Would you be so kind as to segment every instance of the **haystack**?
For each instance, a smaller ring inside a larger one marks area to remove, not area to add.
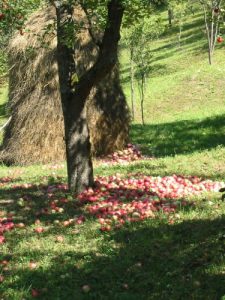
[[[12,40],[9,47],[9,108],[11,116],[11,120],[5,131],[0,160],[12,164],[47,163],[61,161],[65,158],[64,128],[59,89],[56,58],[56,36],[51,30],[47,33],[46,28],[54,24],[55,13],[53,8],[48,7],[33,14],[26,25],[26,33],[22,36],[18,33]],[[92,90],[86,106],[92,146],[92,154],[97,155],[105,155],[115,150],[123,148],[128,139],[128,130],[130,118],[129,112],[119,79],[118,67],[115,67],[108,77]],[[77,32],[75,58],[78,73],[81,74],[94,63],[98,52],[98,48],[93,41],[87,28]],[[77,22],[85,21],[86,16],[82,8],[76,8],[74,17]],[[40,39],[43,43],[40,48]]]

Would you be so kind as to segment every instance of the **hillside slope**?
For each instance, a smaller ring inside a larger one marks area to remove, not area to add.
[[[225,43],[217,44],[214,59],[214,63],[211,67],[208,63],[207,42],[204,33],[203,19],[200,13],[187,20],[183,27],[181,46],[178,45],[178,27],[175,26],[167,31],[161,39],[153,41],[150,50],[153,56],[149,78],[147,82],[145,112],[146,123],[155,124],[165,123],[181,120],[185,120],[200,119],[220,115],[225,112],[225,101],[224,97],[225,85],[224,71],[225,67]],[[128,99],[130,98],[129,81],[129,61],[128,63],[129,53],[124,49],[121,54],[121,76],[124,83],[124,88]],[[139,94],[136,86],[136,114],[135,123],[141,122],[140,115]]]
[[[225,80],[224,76],[225,64],[225,43],[216,45],[213,65],[208,65],[207,41],[205,37],[203,19],[202,14],[195,14],[184,23],[180,48],[178,44],[178,27],[175,26],[168,31],[159,40],[152,42],[151,50],[153,54],[152,71],[149,76],[146,87],[145,116],[146,126],[141,125],[140,99],[137,84],[135,92],[135,118],[131,131],[132,139],[143,147],[147,153],[163,159],[169,156],[165,164],[169,170],[175,172],[179,170],[175,167],[182,162],[186,161],[183,167],[190,172],[190,164],[197,166],[191,171],[200,175],[208,175],[212,176],[215,171],[223,177],[225,173],[225,165],[222,161],[225,151]],[[127,50],[121,50],[121,75],[128,102],[130,99],[129,66],[129,54]],[[146,167],[152,170],[151,163]],[[154,173],[161,172],[157,167]]]

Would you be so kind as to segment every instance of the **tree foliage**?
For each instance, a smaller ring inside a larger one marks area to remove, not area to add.
[[[0,5],[0,34],[6,36],[10,34],[16,29],[16,30],[20,30],[21,34],[23,34],[23,30],[24,24],[29,14],[36,9],[40,5],[42,1],[40,0],[19,0],[15,1],[11,0],[2,0],[2,2]]]

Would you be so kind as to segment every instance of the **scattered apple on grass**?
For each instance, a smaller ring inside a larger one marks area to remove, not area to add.
[[[62,243],[64,241],[64,237],[60,235],[61,236],[57,236],[56,239],[57,242]]]
[[[5,18],[5,14],[4,13],[0,13],[0,21],[4,19]]]
[[[82,288],[83,292],[86,293],[90,292],[91,289],[89,285],[84,285]]]
[[[5,237],[1,235],[0,236],[0,244],[3,244],[5,241]]]
[[[15,224],[15,227],[18,228],[22,229],[25,228],[25,224],[21,222],[22,223]]]
[[[42,227],[37,227],[33,230],[37,233],[39,233],[39,234],[44,232],[46,230]]]
[[[31,292],[32,297],[39,297],[40,296],[40,292],[36,289],[32,289]]]
[[[29,266],[29,267],[31,270],[36,269],[38,265],[37,264],[36,262],[32,261],[30,261]]]

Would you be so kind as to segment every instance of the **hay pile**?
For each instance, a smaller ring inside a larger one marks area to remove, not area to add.
[[[29,31],[22,36],[18,33],[11,42],[9,48],[9,62],[10,66],[9,81],[9,108],[11,112],[11,120],[5,131],[0,160],[9,164],[46,163],[60,161],[65,158],[64,131],[63,119],[59,91],[56,57],[56,36],[52,33],[46,34],[46,26],[53,23],[55,17],[54,8],[48,7],[32,15],[26,26]],[[130,117],[125,98],[120,85],[117,66],[109,76],[99,85],[92,89],[87,105],[88,124],[90,129],[92,151],[93,155],[104,155],[124,147],[127,142]],[[80,74],[92,65],[96,58],[98,50],[87,29],[82,29],[77,36],[75,59]],[[77,22],[84,21],[86,17],[84,12],[80,8],[75,10],[75,18]],[[40,36],[48,44],[47,48],[38,48]]]

